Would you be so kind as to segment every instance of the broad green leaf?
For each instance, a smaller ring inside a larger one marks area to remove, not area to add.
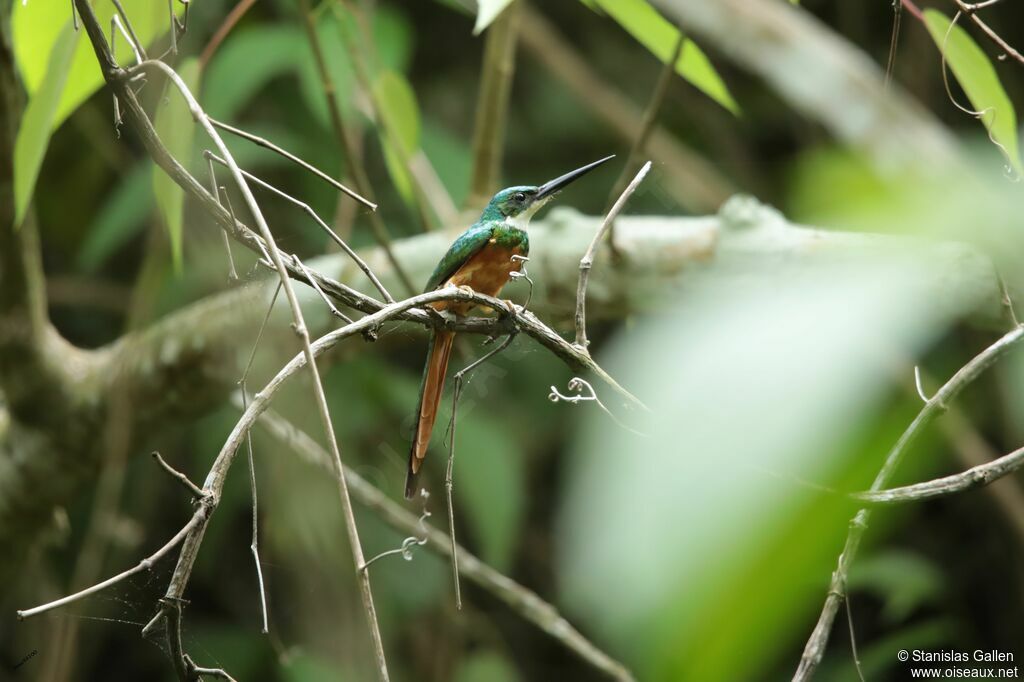
[[[634,666],[639,680],[756,680],[806,637],[807,618],[820,603],[853,509],[842,497],[801,487],[807,479],[837,489],[863,486],[904,424],[886,424],[891,404],[892,378],[887,359],[895,351],[911,357],[934,340],[971,302],[963,296],[953,317],[937,311],[915,279],[929,270],[928,259],[885,254],[849,259],[849,252],[779,276],[778,267],[751,270],[744,283],[727,285],[711,278],[624,335],[602,365],[644,399],[652,411],[624,414],[646,437],[632,435],[594,407],[579,434],[564,478],[567,484],[557,542],[563,600]],[[611,409],[617,404],[611,391],[594,385]],[[777,224],[750,229],[774,232]],[[725,238],[752,239],[754,232]]]
[[[404,162],[419,149],[420,127],[420,115],[414,91],[403,75],[390,70],[384,70],[378,75],[373,87],[374,96],[383,125],[379,127],[387,168],[401,196],[407,201],[413,201],[412,185]]]
[[[477,16],[473,32],[474,35],[478,35],[484,30],[511,4],[512,0],[479,0]]]
[[[965,30],[958,26],[950,27],[951,22],[942,12],[928,8],[924,13],[926,26],[937,46],[944,52],[946,61],[969,100],[974,110],[981,112],[980,119],[994,142],[1001,147],[1009,163],[1019,175],[1024,173],[1019,153],[1016,114],[1012,103],[1006,93],[990,60]]]
[[[156,114],[155,127],[169,152],[186,167],[190,162],[195,131],[194,122],[183,97],[172,84],[168,83]],[[159,211],[169,235],[173,262],[176,270],[180,270],[182,263],[182,244],[184,191],[161,169],[153,166],[153,189]],[[177,70],[185,85],[194,93],[198,92],[200,76],[200,66],[198,60],[193,57],[183,61]]]
[[[645,0],[595,0],[597,5],[661,61],[665,62],[671,57],[681,32]],[[734,114],[739,115],[739,108],[725,84],[703,51],[690,40],[686,40],[675,66],[677,73],[722,106]]]
[[[88,272],[96,272],[108,258],[143,228],[152,203],[152,189],[150,163],[140,162],[119,182],[103,203],[92,222],[78,256],[79,267]]]
[[[32,0],[26,4],[17,1],[13,2],[12,28],[15,57],[26,88],[31,96],[41,86],[46,72],[46,59],[59,37],[63,26],[70,22],[71,3],[60,0]],[[104,82],[90,41],[83,36],[78,42],[65,86],[52,122],[53,127],[58,126]],[[122,0],[122,5],[140,42],[146,47],[168,31],[170,23],[166,2],[151,0]],[[109,0],[93,3],[99,24],[108,32],[111,20],[116,10]],[[126,66],[135,62],[132,52],[124,38],[118,33],[115,37],[115,53],[120,63]],[[180,14],[184,9],[180,2],[174,2],[175,10]]]
[[[68,77],[69,68],[79,36],[74,30],[69,17],[61,30],[50,54],[45,74],[39,85],[31,95],[20,124],[15,143],[14,164],[15,227],[20,225],[27,209],[49,141],[63,90]]]

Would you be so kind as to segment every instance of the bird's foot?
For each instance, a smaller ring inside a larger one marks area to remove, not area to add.
[[[464,285],[458,285],[458,289],[462,292],[470,296],[474,296],[478,294],[473,288],[468,285],[462,284]]]

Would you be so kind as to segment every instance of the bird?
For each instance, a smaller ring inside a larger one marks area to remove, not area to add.
[[[529,251],[528,225],[532,216],[567,185],[615,157],[611,155],[578,168],[538,186],[513,186],[501,190],[494,195],[476,222],[455,239],[432,273],[425,287],[426,292],[449,286],[466,287],[478,293],[496,297],[513,274],[520,271]],[[437,414],[455,334],[452,330],[433,330],[429,343],[410,448],[405,493],[407,500],[414,497]],[[438,301],[428,305],[438,311],[447,311],[464,316],[474,307],[475,303],[463,301]]]

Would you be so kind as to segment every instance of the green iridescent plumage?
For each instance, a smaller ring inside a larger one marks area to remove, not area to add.
[[[511,275],[520,269],[521,264],[514,261],[516,255],[524,257],[529,253],[529,239],[525,228],[533,214],[571,182],[612,157],[608,157],[558,177],[540,186],[519,186],[503,189],[494,196],[477,221],[454,241],[428,280],[425,291],[435,290],[451,279],[461,285],[478,287],[482,293],[496,297]],[[420,389],[420,396],[411,443],[405,490],[406,499],[410,499],[416,494],[419,476],[436,419],[455,332],[438,328],[432,333]],[[463,305],[454,309],[463,314],[472,306]],[[451,309],[435,302],[435,309]]]
[[[526,211],[532,212],[532,198],[536,193],[538,187],[528,186],[517,186],[503,189],[495,195],[482,213],[480,219],[456,239],[438,264],[428,281],[425,291],[429,291],[439,288],[442,284],[476,253],[485,246],[492,237],[498,240],[497,245],[511,248],[522,244],[524,257],[529,249],[528,238],[525,231],[507,222],[510,218],[514,219]]]
[[[475,254],[487,245],[492,238],[496,240],[494,245],[510,248],[520,247],[523,257],[529,254],[529,240],[526,232],[501,220],[490,220],[476,223],[457,238],[436,267],[424,290],[430,291],[438,288]]]

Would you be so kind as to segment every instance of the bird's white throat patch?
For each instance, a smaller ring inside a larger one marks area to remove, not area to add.
[[[525,231],[527,228],[533,215],[541,208],[549,202],[553,197],[553,195],[533,203],[524,211],[516,216],[506,216],[505,221],[506,225]]]

